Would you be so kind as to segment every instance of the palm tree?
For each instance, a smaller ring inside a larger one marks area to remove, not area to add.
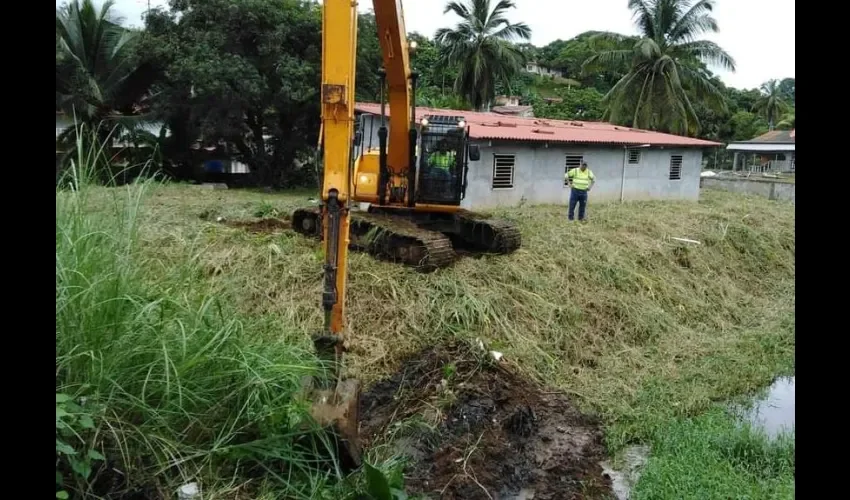
[[[511,77],[521,70],[525,63],[525,59],[522,53],[512,42],[516,40],[525,41],[530,40],[531,30],[525,23],[510,23],[505,16],[507,11],[515,7],[513,0],[497,0],[494,7],[489,0],[463,0],[448,2],[443,13],[453,12],[462,19],[453,29],[441,28],[436,32],[435,39],[441,47],[443,63],[458,67],[458,75],[454,83],[455,91],[467,99],[475,109],[481,109],[491,102],[495,95],[496,81],[508,85]]]
[[[84,128],[94,133],[103,141],[112,132],[123,134],[134,131],[141,120],[135,108],[146,91],[153,77],[147,65],[137,65],[133,47],[140,33],[122,27],[119,19],[112,14],[113,0],[106,0],[98,10],[91,0],[75,0],[56,9],[56,108],[76,120],[77,127],[71,127],[62,134],[60,141],[74,143],[77,130]]]
[[[768,122],[769,130],[774,130],[776,119],[789,111],[790,107],[785,101],[782,94],[779,81],[774,79],[763,84],[760,89],[761,93],[761,97],[756,102],[753,107],[753,111],[762,115]]]
[[[690,134],[697,134],[700,125],[691,99],[697,99],[711,109],[721,111],[725,109],[725,100],[721,92],[711,81],[705,63],[712,63],[730,71],[736,70],[733,58],[714,42],[696,39],[702,33],[718,31],[717,21],[711,16],[714,0],[629,0],[628,5],[632,12],[641,37],[635,42],[628,41],[625,36],[611,33],[600,33],[593,38],[593,42],[604,41],[616,44],[618,48],[593,54],[583,65],[584,72],[601,67],[611,71],[621,70],[626,73],[605,96],[606,119],[619,123],[630,123],[636,127]]]
[[[795,121],[795,109],[791,108],[776,125],[777,128],[786,130],[787,129],[794,129],[796,124]]]

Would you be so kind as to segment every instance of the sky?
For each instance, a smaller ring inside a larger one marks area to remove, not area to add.
[[[795,77],[795,0],[717,0],[714,14],[721,32],[702,37],[720,44],[737,62],[737,72],[731,73],[715,68],[711,68],[727,85],[739,88],[754,88],[773,78]],[[540,47],[560,38],[565,40],[585,31],[610,31],[625,34],[636,34],[631,14],[627,7],[627,0],[514,0],[517,7],[508,16],[512,22],[525,22],[532,30],[532,43]],[[406,30],[430,36],[439,28],[455,26],[457,19],[453,14],[442,14],[445,0],[404,0]],[[141,17],[149,2],[152,7],[166,4],[166,0],[116,0],[115,7],[127,24],[142,26]],[[371,10],[372,3],[367,0],[360,0],[360,11]]]

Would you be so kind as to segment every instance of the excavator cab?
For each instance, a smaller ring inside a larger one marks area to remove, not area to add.
[[[465,195],[468,160],[478,161],[480,154],[478,146],[469,144],[467,125],[464,116],[427,115],[421,119],[418,127],[419,131],[418,157],[416,161],[417,167],[417,183],[416,202],[420,204],[458,206]]]

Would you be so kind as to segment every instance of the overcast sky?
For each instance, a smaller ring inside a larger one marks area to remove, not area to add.
[[[704,37],[716,42],[736,59],[737,73],[727,73],[714,68],[727,85],[742,88],[756,87],[770,78],[795,77],[795,0],[717,0],[714,14],[721,32]],[[636,34],[626,0],[514,0],[518,7],[508,17],[513,21],[526,22],[532,29],[532,43],[540,47],[556,39],[568,39],[582,32],[591,30],[610,31],[626,34]],[[408,32],[414,31],[431,36],[440,27],[453,26],[457,21],[453,14],[442,15],[445,0],[404,0],[406,27]],[[141,16],[148,4],[148,0],[116,0],[116,8],[129,24],[141,26]],[[360,0],[361,10],[370,10],[372,5],[369,0]],[[150,0],[150,6],[165,5],[166,0]]]

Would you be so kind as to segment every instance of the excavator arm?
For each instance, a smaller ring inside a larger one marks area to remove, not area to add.
[[[353,181],[355,137],[355,92],[357,21],[356,1],[351,0],[324,0],[322,38],[321,136],[319,140],[323,151],[323,168],[321,220],[325,261],[322,300],[324,323],[322,331],[313,338],[316,351],[328,370],[310,389],[313,402],[311,413],[321,426],[330,428],[337,439],[340,463],[346,468],[357,467],[360,462],[357,409],[360,389],[356,379],[342,380],[341,368],[345,337],[345,315],[347,272],[350,231],[350,206],[353,201]],[[392,110],[389,137],[385,123],[378,129],[381,149],[379,193],[384,197],[413,206],[415,187],[414,153],[416,140],[413,107],[415,82],[411,73],[401,0],[373,0],[385,68],[384,73],[388,100]]]
[[[355,74],[357,27],[356,3],[351,0],[324,0],[322,33],[321,142],[323,151],[323,177],[321,197],[322,203],[321,217],[324,237],[324,273],[322,303],[324,314],[323,330],[313,337],[315,349],[327,370],[324,376],[315,378],[309,397],[314,401],[310,412],[321,426],[330,428],[339,442],[338,451],[339,460],[345,468],[358,467],[360,462],[360,447],[357,428],[358,420],[357,408],[360,388],[356,380],[342,380],[340,368],[344,349],[346,284],[352,181],[351,176],[354,139]]]

